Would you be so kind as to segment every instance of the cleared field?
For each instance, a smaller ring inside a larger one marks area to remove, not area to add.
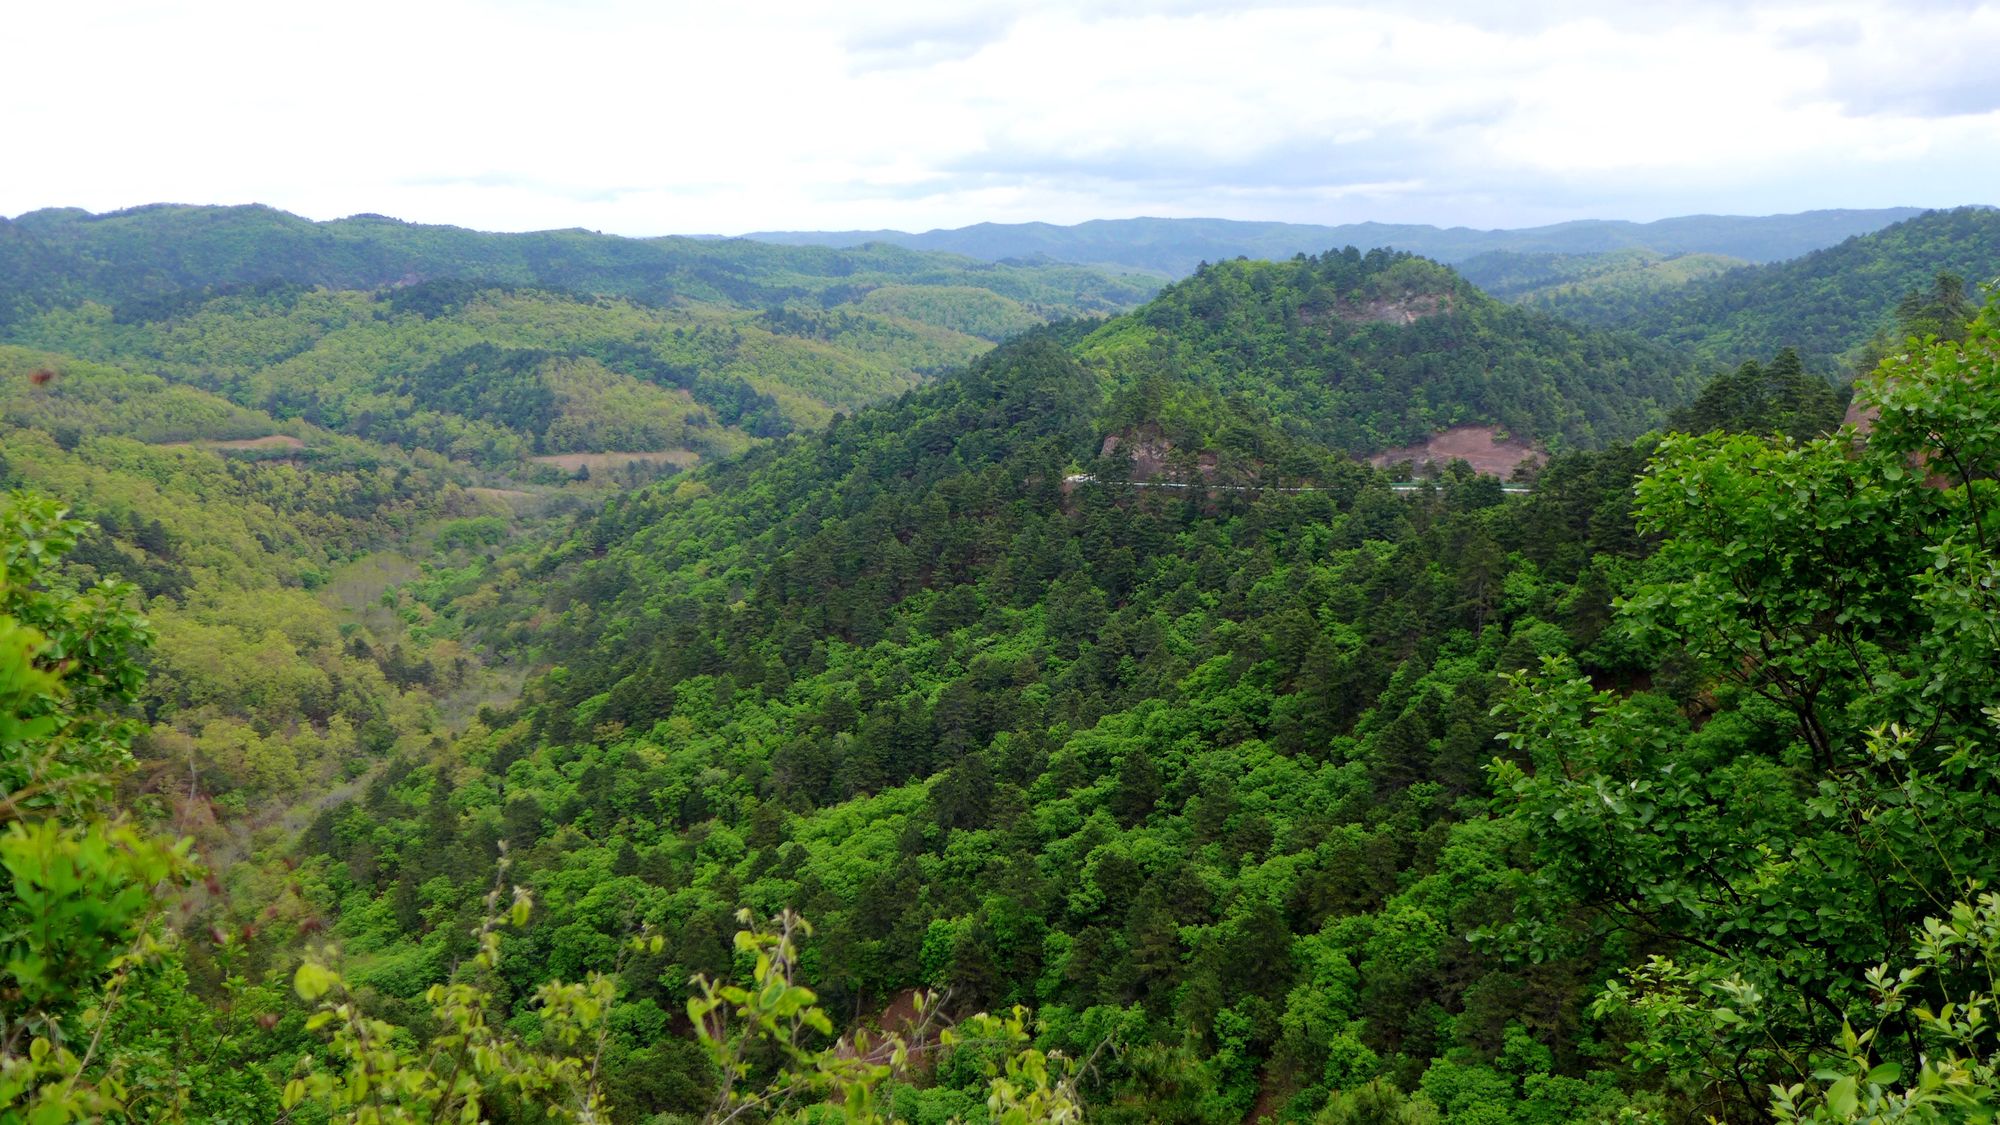
[[[535,463],[546,464],[572,472],[587,466],[592,471],[634,463],[671,463],[681,468],[692,467],[699,459],[699,454],[692,450],[673,449],[667,450],[639,452],[573,453],[544,455],[531,458]]]
[[[162,443],[174,447],[195,447],[214,450],[303,449],[306,443],[298,437],[280,434],[273,434],[255,438],[224,440],[204,440]]]

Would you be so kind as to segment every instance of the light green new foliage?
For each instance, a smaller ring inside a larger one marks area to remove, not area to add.
[[[130,588],[108,584],[83,593],[65,583],[53,567],[85,527],[48,499],[19,493],[0,500],[0,824],[0,862],[9,878],[0,903],[0,1122],[50,1125],[115,1112],[124,1096],[117,1062],[107,1055],[104,1031],[131,972],[164,948],[154,923],[169,887],[194,876],[185,841],[175,845],[114,819],[105,799],[113,776],[130,760],[131,725],[104,716],[102,709],[132,700],[139,678],[130,653],[150,637],[143,619],[132,609]]]
[[[1991,842],[2000,822],[1990,787],[2000,756],[2000,552],[1995,503],[2000,497],[2000,305],[1989,306],[1960,340],[1915,341],[1860,390],[1879,415],[1865,439],[1850,429],[1808,442],[1740,436],[1667,437],[1637,488],[1639,529],[1663,537],[1646,577],[1619,603],[1623,625],[1677,663],[1697,724],[1659,695],[1602,693],[1558,660],[1504,704],[1516,721],[1509,739],[1529,760],[1496,763],[1494,778],[1535,833],[1537,910],[1523,912],[1507,935],[1534,946],[1560,941],[1560,910],[1582,906],[1671,948],[1608,986],[1593,1008],[1606,1025],[1630,1027],[1627,1062],[1662,1078],[1700,1114],[1754,1115],[1778,1092],[1777,1114],[1803,1120],[1982,1120],[1992,1115],[1993,898],[1983,890],[2000,878]],[[1915,961],[1917,970],[1891,976],[1888,965]]]
[[[1032,1046],[1025,1008],[1018,1006],[1002,1017],[983,1013],[940,1035],[945,1046],[984,1041],[1001,1045],[1005,1052],[1003,1061],[983,1064],[989,1079],[988,1120],[995,1125],[1067,1125],[1083,1121],[1082,1100],[1076,1085],[1081,1071],[1059,1051],[1046,1052]]]
[[[298,995],[319,1008],[307,1021],[308,1030],[330,1029],[327,1061],[307,1056],[281,1096],[287,1115],[312,1100],[330,1111],[333,1121],[369,1125],[428,1125],[435,1122],[481,1122],[495,1092],[513,1095],[545,1119],[590,1124],[608,1120],[597,1079],[605,1038],[605,1020],[616,995],[613,977],[593,973],[583,984],[543,983],[533,997],[541,1022],[541,1045],[530,1044],[514,1030],[488,1022],[496,1000],[484,982],[499,971],[502,921],[519,928],[528,921],[532,903],[525,889],[515,888],[503,919],[501,912],[502,886],[498,881],[486,899],[487,913],[477,933],[477,953],[446,983],[430,987],[424,995],[435,1031],[424,1042],[384,1020],[368,1015],[339,973],[328,965],[333,950],[305,959],[293,977]]]
[[[100,807],[114,774],[132,760],[129,745],[137,726],[104,711],[134,700],[143,676],[130,654],[151,641],[150,625],[135,609],[136,592],[128,583],[108,582],[80,591],[55,569],[56,561],[73,549],[88,524],[69,518],[60,504],[46,497],[18,492],[0,500],[0,613],[27,630],[9,649],[24,656],[24,677],[37,668],[52,678],[19,684],[17,721],[25,724],[9,741],[20,749],[0,762],[0,781],[11,818],[41,815],[82,816]]]
[[[724,1080],[704,1120],[711,1125],[742,1120],[780,1122],[839,1122],[843,1125],[884,1125],[901,1120],[882,1095],[889,1084],[907,1074],[913,1058],[931,1047],[979,1049],[982,1069],[988,1080],[987,1119],[993,1125],[1071,1125],[1084,1119],[1077,1082],[1082,1070],[1060,1052],[1045,1052],[1032,1046],[1026,1009],[1017,1007],[1002,1017],[982,1012],[957,1025],[928,1033],[937,1015],[937,999],[928,993],[916,996],[917,1019],[910,1040],[895,1033],[874,1041],[863,1031],[826,1046],[811,1046],[814,1037],[832,1037],[833,1025],[811,989],[796,983],[799,941],[813,932],[806,920],[788,910],[761,924],[748,909],[737,915],[746,928],[735,934],[736,949],[754,961],[748,981],[722,984],[697,974],[686,1011]],[[758,1078],[757,1060],[775,1051],[780,1061],[776,1074],[765,1081]]]
[[[1903,1122],[1990,1121],[2000,1109],[2000,1034],[1993,1014],[2000,1000],[2000,894],[1985,892],[1974,902],[1956,902],[1947,917],[1928,919],[1913,943],[1913,964],[1894,971],[1886,964],[1868,972],[1868,984],[1877,997],[1877,1020],[1862,1031],[1843,1026],[1839,1057],[1815,1072],[1812,1082],[1773,1087],[1773,1116],[1780,1122]],[[1896,1034],[1896,1023],[1907,1014],[1925,1048],[1915,1074],[1905,1081],[1904,1068],[1894,1060],[1882,1061],[1878,1041]],[[1921,998],[1926,991],[1944,995],[1942,1004],[1926,1004]],[[1991,708],[1996,724],[2000,727],[2000,708]]]

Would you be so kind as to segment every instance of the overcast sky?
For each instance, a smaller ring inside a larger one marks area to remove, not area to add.
[[[627,234],[936,226],[1144,215],[1519,226],[1562,220],[2000,201],[2000,3],[1636,4],[1622,14],[1603,2],[1271,4],[1105,0],[954,4],[938,0],[728,3],[373,0],[11,4],[4,15],[9,71],[0,87],[0,215],[65,204],[100,211],[149,202],[267,203],[320,220],[363,211],[502,231],[575,226]]]

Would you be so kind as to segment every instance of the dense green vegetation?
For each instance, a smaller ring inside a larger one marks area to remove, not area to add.
[[[470,639],[438,628],[396,602],[393,580],[417,575],[407,555],[422,549],[437,567],[466,567],[519,526],[509,508],[480,493],[462,471],[438,458],[412,458],[294,423],[299,448],[229,449],[157,442],[272,434],[279,423],[195,389],[78,361],[63,362],[61,375],[41,386],[27,377],[48,361],[43,354],[0,347],[0,488],[27,487],[63,498],[91,524],[69,556],[72,570],[84,579],[117,577],[137,584],[157,638],[137,700],[150,729],[139,743],[147,790],[167,800],[174,824],[214,845],[244,816],[344,781],[398,748],[414,752],[451,727],[451,715],[509,694]]]
[[[1843,418],[1843,400],[1825,380],[1806,372],[1796,351],[1786,347],[1768,365],[1750,361],[1709,381],[1695,401],[1672,415],[1672,425],[1677,430],[1694,433],[1731,429],[1762,436],[1780,433],[1800,442],[1833,430]]]
[[[514,569],[565,505],[659,473],[623,471],[583,484],[521,460],[544,451],[739,452],[753,439],[816,423],[977,355],[993,338],[1079,304],[1054,287],[1103,281],[1088,271],[994,269],[915,256],[771,252],[701,254],[702,269],[744,274],[758,307],[677,299],[668,307],[457,276],[355,293],[308,287],[329,265],[258,225],[303,226],[270,212],[163,209],[77,235],[74,261],[36,239],[11,239],[13,337],[31,347],[0,346],[0,488],[28,486],[66,497],[89,523],[63,523],[32,503],[9,528],[37,556],[16,581],[42,585],[57,554],[83,584],[113,575],[135,580],[148,608],[133,637],[158,639],[122,672],[120,695],[138,719],[86,760],[68,764],[75,739],[47,745],[47,755],[118,791],[150,821],[193,838],[223,876],[168,903],[135,899],[123,867],[62,888],[88,899],[128,886],[89,919],[105,949],[154,950],[153,918],[175,906],[174,932],[214,937],[170,950],[143,978],[143,1004],[112,1033],[125,1038],[117,1060],[67,1048],[67,1025],[100,1023],[99,1009],[78,1007],[7,1009],[7,1063],[28,1066],[6,1106],[44,1104],[35,1119],[130,1104],[138,1118],[269,1121],[301,1092],[343,1114],[445,1098],[422,1112],[454,1110],[487,1081],[544,1097],[576,1073],[556,1052],[543,1079],[528,1080],[538,1048],[502,1038],[484,1041],[498,1065],[465,1066],[462,1079],[431,1068],[480,1041],[434,1039],[407,1056],[376,1055],[356,1045],[387,1027],[345,1023],[329,1065],[402,1069],[385,1085],[290,1087],[286,1068],[309,1047],[252,1022],[286,995],[278,977],[243,985],[241,951],[266,926],[294,953],[318,909],[284,888],[296,827],[360,790],[391,760],[431,756],[484,707],[506,703],[519,690],[510,637],[480,635],[421,600],[476,581],[479,605],[525,631],[534,593]],[[65,997],[124,995],[130,960],[79,948]],[[417,1035],[483,1007],[470,980],[416,1018]],[[111,806],[77,805],[84,860],[126,829],[89,827]],[[234,894],[259,908],[226,931],[197,918]],[[35,757],[6,788],[17,799],[37,790],[49,768]],[[135,852],[151,880],[190,868]],[[132,1086],[160,1086],[169,1071],[182,1089],[130,1102]],[[579,1027],[596,992],[569,994]],[[60,946],[83,936],[51,927],[39,939]],[[70,691],[83,711],[109,699]],[[618,281],[593,267],[592,289]],[[174,220],[214,228],[176,234]],[[28,868],[9,862],[24,895]]]
[[[54,351],[141,367],[275,416],[498,469],[542,454],[687,451],[710,459],[902,391],[983,351],[986,339],[1033,323],[988,291],[951,287],[878,287],[850,309],[783,305],[755,312],[685,304],[663,310],[614,300],[441,281],[371,293],[330,292],[286,284],[129,312],[92,303],[40,314],[15,326],[13,338]],[[1667,353],[1506,308],[1482,296],[1442,267],[1403,255],[1349,251],[1283,263],[1225,262],[1173,287],[1141,315],[1113,319],[1084,350],[1094,363],[1199,381],[1331,447],[1363,452],[1414,440],[1454,423],[1493,422],[1523,437],[1586,445],[1637,434],[1691,392],[1692,369]]]
[[[1077,267],[997,265],[885,247],[850,252],[688,239],[627,240],[575,231],[501,236],[366,217],[316,224],[266,208],[157,207],[97,216],[75,211],[36,212],[0,226],[0,339],[163,375],[272,416],[532,477],[524,458],[629,452],[681,459],[713,458],[891,395],[970,360],[997,340],[1054,318],[1118,312],[1148,295],[1154,283]]]
[[[1712,253],[1663,254],[1644,247],[1593,254],[1489,252],[1456,264],[1458,271],[1485,292],[1500,299],[1547,310],[1559,304],[1568,318],[1595,324],[1610,318],[1608,313],[1584,311],[1591,302],[1617,307],[1746,264],[1743,260]]]
[[[1638,435],[1694,392],[1693,367],[1670,352],[1499,304],[1436,263],[1386,251],[1348,250],[1276,263],[1239,261],[1210,266],[1166,290],[1141,312],[1111,321],[1093,334],[1081,353],[1137,381],[1188,380],[1224,393],[1250,411],[1276,419],[1283,428],[1331,448],[1367,453],[1416,440],[1451,425],[1491,423],[1519,438],[1587,448]]]
[[[1985,1119],[1996,1107],[1991,974],[2000,957],[1990,778],[2000,746],[2000,545],[1990,539],[2000,468],[2000,305],[1967,326],[1967,291],[1932,274],[1896,300],[1884,367],[1861,388],[1872,431],[1835,430],[1844,402],[1790,349],[1775,349],[1706,381],[1673,353],[1496,302],[1437,264],[1388,251],[1210,265],[1135,313],[979,342],[1027,323],[988,289],[879,285],[847,302],[630,301],[479,279],[349,291],[280,282],[138,304],[107,298],[26,310],[0,354],[0,485],[33,489],[0,503],[0,1020],[0,1120],[413,1121],[1552,1122]],[[1458,466],[1407,492],[1347,454],[1478,422],[1558,448],[1522,495]],[[527,467],[541,453],[689,441],[700,430],[712,463],[658,480]],[[858,360],[846,384],[768,368],[816,343]]]
[[[369,214],[319,224],[266,207],[203,207],[158,205],[99,215],[73,209],[37,210],[0,224],[0,328],[27,312],[95,302],[141,317],[158,308],[195,303],[214,292],[278,281],[310,287],[361,290],[439,279],[568,290],[663,305],[683,300],[756,309],[803,299],[828,307],[847,304],[884,285],[954,286],[981,291],[979,302],[1000,299],[1043,320],[1059,316],[1118,311],[1146,297],[1150,282],[1082,267],[996,264],[884,246],[840,251],[729,240],[619,238],[578,230],[501,234],[412,224]]]
[[[1810,370],[1826,375],[1846,374],[1854,354],[1889,325],[1898,306],[1910,293],[1928,291],[1941,271],[1979,282],[2000,277],[2000,209],[1966,208],[1926,214],[1791,261],[1734,270],[1671,290],[1551,295],[1545,307],[1583,323],[1628,329],[1655,340],[1687,348],[1710,363],[1727,365],[1767,356],[1784,347],[1795,347]]]
[[[662,310],[560,294],[485,289],[451,293],[451,304],[434,304],[429,286],[372,294],[291,288],[207,300],[173,318],[120,324],[114,312],[96,304],[44,314],[16,327],[14,338],[56,351],[153,370],[275,416],[498,468],[538,455],[580,452],[684,450],[711,457],[739,452],[751,437],[770,436],[907,388],[923,375],[971,358],[988,345],[975,337],[914,325],[843,317],[823,340],[765,314],[709,309]]]

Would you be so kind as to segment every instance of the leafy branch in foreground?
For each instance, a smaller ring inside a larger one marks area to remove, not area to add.
[[[282,1097],[287,1114],[310,1098],[333,1110],[336,1120],[388,1124],[481,1121],[492,1091],[510,1092],[554,1120],[591,1124],[606,1120],[604,1100],[597,1084],[605,1021],[615,998],[615,977],[594,973],[582,984],[544,983],[535,991],[545,1049],[536,1049],[515,1032],[487,1022],[496,1001],[489,990],[460,976],[487,977],[498,972],[502,923],[524,926],[533,907],[528,892],[517,886],[503,918],[500,908],[506,863],[504,854],[476,936],[477,952],[446,984],[434,985],[424,993],[436,1031],[424,1043],[384,1020],[368,1017],[326,956],[307,958],[295,973],[294,986],[301,998],[320,1006],[306,1024],[311,1031],[330,1027],[330,1065],[320,1066],[309,1056],[301,1061],[302,1074],[288,1082]]]
[[[1085,1070],[1059,1052],[1033,1048],[1025,1009],[1017,1007],[1004,1016],[981,1013],[956,1026],[930,1031],[938,1016],[937,997],[919,993],[909,1037],[893,1032],[876,1041],[860,1030],[827,1046],[811,1047],[812,1037],[831,1038],[834,1026],[811,989],[797,983],[798,943],[813,932],[806,920],[787,910],[762,923],[747,909],[737,916],[745,927],[735,935],[736,949],[754,960],[748,982],[719,983],[697,974],[686,1011],[725,1080],[704,1121],[714,1123],[750,1120],[785,1122],[838,1121],[848,1125],[878,1125],[899,1120],[882,1098],[886,1084],[909,1073],[913,1058],[933,1046],[949,1049],[983,1048],[981,1066],[988,1080],[988,1120],[996,1125],[1065,1125],[1083,1120],[1078,1080]],[[776,1072],[761,1081],[759,1063],[776,1055]]]
[[[1991,304],[1959,339],[1916,341],[1859,388],[1862,403],[1879,414],[1864,441],[1853,428],[1807,442],[1718,434],[1666,437],[1636,488],[1638,527],[1663,541],[1619,606],[1619,625],[1679,683],[1666,693],[1601,691],[1566,660],[1549,660],[1503,701],[1517,758],[1494,763],[1495,786],[1533,835],[1532,907],[1486,934],[1525,948],[1587,933],[1666,951],[1604,991],[1592,1013],[1627,1036],[1627,1062],[1657,1078],[1688,1115],[1762,1121],[1779,1089],[1778,1113],[1801,1119],[1972,1119],[1992,1116],[1987,1019],[1995,991],[1980,891],[2000,880],[1992,779],[2000,764],[2000,542],[1992,531],[2000,487],[2000,303]],[[1890,978],[1884,965],[1908,959],[1912,933],[1927,971]],[[1887,1093],[1902,1073],[1919,1076],[1910,1092]]]
[[[165,948],[156,923],[168,889],[196,877],[188,844],[151,837],[117,818],[107,799],[112,781],[129,762],[133,727],[109,710],[132,701],[141,674],[130,653],[151,638],[128,585],[108,583],[80,592],[54,568],[87,526],[47,498],[17,492],[0,500],[0,823],[0,864],[8,872],[8,889],[0,899],[0,1120],[52,1125],[116,1111],[125,1097],[118,1068],[103,1058],[105,1031],[132,971]]]
[[[1773,1116],[1784,1125],[1799,1122],[1991,1122],[2000,1107],[2000,1029],[1992,1015],[2000,998],[2000,894],[1985,892],[1973,902],[1955,902],[1947,918],[1928,918],[1913,941],[1913,965],[1894,972],[1885,963],[1868,972],[1866,981],[1876,997],[1877,1022],[1859,1032],[1843,1026],[1838,1057],[1815,1071],[1811,1081],[1773,1087]],[[1904,1067],[1893,1058],[1883,1060],[1879,1043],[1905,1014],[1914,1022],[1922,1047],[1912,1079],[1904,1082]],[[1935,1007],[1913,996],[1928,976],[1931,990],[1947,997]],[[2000,708],[1989,709],[2000,723]]]

